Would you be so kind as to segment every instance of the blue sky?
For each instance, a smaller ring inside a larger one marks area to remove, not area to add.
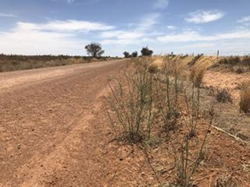
[[[134,0],[17,0],[0,0],[0,53],[13,54],[54,54],[85,55],[84,46],[91,42],[97,42],[101,44],[105,51],[105,55],[118,56],[122,56],[123,51],[139,51],[144,46],[148,46],[157,54],[166,54],[172,52],[179,53],[204,53],[210,55],[214,55],[218,49],[224,55],[238,54],[241,55],[250,53],[250,0]]]

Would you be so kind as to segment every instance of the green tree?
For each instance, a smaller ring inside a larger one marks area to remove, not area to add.
[[[101,44],[96,43],[93,43],[86,45],[85,48],[87,52],[87,54],[92,56],[93,58],[100,57],[103,53],[104,55],[104,50],[102,50]]]

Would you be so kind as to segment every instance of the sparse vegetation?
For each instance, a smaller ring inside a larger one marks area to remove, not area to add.
[[[117,0],[0,0],[0,167],[0,187],[114,187],[250,187],[250,42],[250,0]]]
[[[212,125],[214,112],[212,108],[209,112],[211,118],[206,132],[202,141],[198,144],[194,143],[197,138],[197,129],[200,119],[199,103],[200,97],[199,93],[202,77],[198,72],[197,76],[200,78],[195,78],[192,84],[186,84],[181,75],[182,70],[177,61],[171,62],[168,57],[164,57],[165,66],[161,72],[155,72],[149,71],[149,65],[148,61],[144,62],[145,59],[139,59],[134,62],[124,74],[122,78],[113,80],[110,84],[111,96],[107,97],[108,103],[107,112],[112,125],[112,128],[115,135],[116,139],[133,144],[140,144],[144,146],[152,139],[163,139],[169,143],[173,148],[174,157],[173,157],[175,169],[177,176],[173,183],[178,186],[187,187],[191,185],[192,177],[200,165],[204,155],[204,148],[206,144],[208,134]],[[183,107],[187,109],[184,116]],[[191,147],[195,146],[195,153]],[[183,120],[186,125],[182,126]],[[184,120],[186,114],[188,119]],[[191,158],[196,161],[190,161]],[[182,131],[185,133],[180,133]]]
[[[8,55],[0,55],[0,72],[12,71],[19,70],[31,69],[56,66],[61,66],[71,64],[76,64],[90,62],[91,60],[90,58],[77,56],[73,57],[67,56],[60,55],[62,56],[28,56]]]
[[[220,59],[218,63],[217,63],[212,67],[216,68],[222,66],[224,66],[232,71],[238,73],[236,74],[241,74],[249,71],[250,69],[250,56],[241,56],[243,57],[237,56],[231,56],[229,57],[225,57]]]
[[[0,72],[6,72],[10,71],[23,70],[41,68],[59,66],[69,65],[74,64],[78,64],[87,63],[95,61],[102,61],[107,60],[117,59],[119,58],[105,57],[101,57],[97,59],[93,59],[92,57],[80,56],[73,56],[61,55],[57,56],[47,55],[34,56],[14,55],[7,55],[1,54],[0,57]]]

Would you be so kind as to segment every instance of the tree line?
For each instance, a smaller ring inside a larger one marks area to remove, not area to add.
[[[143,47],[141,50],[141,56],[152,56],[153,52],[152,50],[151,50],[147,47]],[[130,54],[130,53],[126,51],[123,53],[125,58],[136,57],[138,56],[138,52],[136,51]]]
[[[105,51],[102,48],[101,44],[97,43],[92,43],[87,45],[86,44],[85,48],[87,52],[87,54],[93,57],[94,58],[102,57],[100,56],[103,55]],[[141,50],[141,56],[152,56],[153,52],[152,50],[151,50],[147,47],[143,47]],[[138,52],[137,51],[133,52],[130,54],[129,52],[125,51],[123,54],[125,58],[136,57],[138,56]]]

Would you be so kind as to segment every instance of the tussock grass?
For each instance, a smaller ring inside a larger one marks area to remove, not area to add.
[[[250,82],[245,82],[247,83],[243,83],[241,89],[241,97],[239,105],[240,106],[240,110],[245,113],[250,113]]]
[[[191,69],[190,78],[190,79],[192,82],[196,87],[200,87],[202,83],[202,81],[204,77],[206,70],[207,69],[201,66],[195,66]]]
[[[192,66],[196,64],[196,63],[203,55],[204,54],[199,54],[195,56],[188,64],[188,65]]]

